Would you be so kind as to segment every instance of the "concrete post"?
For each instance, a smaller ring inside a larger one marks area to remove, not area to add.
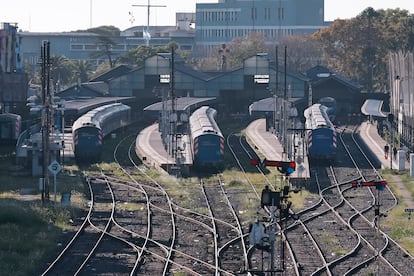
[[[397,162],[398,170],[400,171],[405,170],[405,162],[406,158],[405,155],[405,151],[401,150],[398,150],[397,153]]]

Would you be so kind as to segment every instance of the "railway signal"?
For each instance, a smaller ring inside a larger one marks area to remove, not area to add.
[[[280,206],[280,201],[281,197],[280,192],[271,191],[267,185],[262,191],[261,198],[261,207],[263,208],[266,206],[275,206],[279,208]]]
[[[256,159],[251,159],[250,162],[251,165],[256,166],[260,165],[260,160]]]
[[[288,176],[293,173],[296,169],[296,162],[294,161],[280,161],[270,160],[264,159],[261,163],[259,159],[251,159],[250,161],[251,165],[256,166],[261,165],[264,167],[269,166],[273,167],[277,167],[278,171],[285,175],[286,176]]]
[[[377,190],[384,190],[387,184],[388,183],[384,180],[380,180],[382,181],[369,181],[365,182],[361,181],[356,181],[352,182],[352,187],[356,188],[359,187],[376,187]]]
[[[285,175],[288,176],[293,173],[296,169],[296,162],[292,161],[276,161],[263,159],[263,165],[266,166],[270,166],[277,167],[279,172],[280,172]]]

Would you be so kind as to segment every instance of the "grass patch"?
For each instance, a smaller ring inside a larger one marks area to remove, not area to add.
[[[14,165],[15,159],[14,153],[10,149],[8,155],[2,152],[6,149],[2,148],[0,155],[0,265],[1,275],[39,275],[39,269],[63,237],[62,232],[71,228],[69,220],[77,217],[85,203],[85,188],[81,180],[79,170],[76,165],[63,164],[63,170],[57,176],[56,181],[57,201],[59,207],[60,193],[71,193],[71,201],[75,207],[55,208],[54,199],[54,180],[52,175],[50,179],[50,201],[41,202],[41,196],[38,183],[39,177],[33,177],[30,170]]]
[[[412,255],[414,255],[414,216],[410,221],[409,218],[408,213],[404,212],[404,209],[408,208],[407,203],[403,201],[400,190],[397,185],[393,180],[392,175],[398,175],[402,181],[406,189],[410,192],[413,197],[414,193],[414,186],[413,188],[414,180],[410,176],[408,171],[398,172],[394,170],[392,171],[388,169],[382,171],[382,176],[386,179],[388,184],[399,200],[399,204],[389,212],[387,217],[381,219],[380,224],[381,228],[386,230],[390,235],[394,239],[404,248]],[[410,206],[411,209],[414,206]]]
[[[67,228],[69,219],[74,215],[71,209],[55,209],[42,207],[40,201],[30,202],[23,202],[12,199],[0,199],[0,270],[2,275],[35,275],[43,258],[49,254],[49,252],[55,249],[63,230]]]

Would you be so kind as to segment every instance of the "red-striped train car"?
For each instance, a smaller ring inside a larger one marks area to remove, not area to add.
[[[17,114],[7,113],[2,113],[4,114],[0,114],[0,143],[8,143],[6,144],[16,143],[17,140],[21,132],[22,123],[21,120],[21,116]]]
[[[129,124],[131,119],[131,109],[129,106],[119,103],[115,103],[96,108],[86,113],[75,121],[72,127],[72,131],[74,151],[76,161],[82,163],[88,163],[95,162],[100,160],[103,144],[103,140],[105,136],[118,129]]]
[[[223,164],[225,145],[225,140],[215,120],[217,112],[216,110],[208,106],[202,106],[193,112],[189,120],[190,123],[191,139],[194,161],[193,162],[195,167],[210,167],[220,169]]]

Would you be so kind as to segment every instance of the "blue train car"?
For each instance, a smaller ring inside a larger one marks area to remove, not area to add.
[[[131,108],[126,105],[118,103],[107,105],[91,110],[79,118],[75,121],[72,127],[72,133],[75,158],[77,162],[86,163],[95,162],[100,160],[104,137],[110,133],[120,128],[129,124],[131,119]]]
[[[215,109],[207,106],[203,106],[193,112],[189,119],[190,125],[191,142],[194,160],[193,162],[195,167],[204,167],[221,168],[223,164],[224,152],[224,138],[215,120],[217,112]]]
[[[337,106],[336,99],[332,97],[324,97],[322,98],[317,102],[327,107],[327,113],[329,118],[332,123],[335,121],[336,117],[336,110]]]
[[[0,114],[0,143],[11,144],[16,142],[21,132],[22,124],[21,120],[21,116],[17,114],[7,113],[3,113],[5,114]]]
[[[304,114],[306,121],[305,120],[306,135],[306,139],[308,154],[309,159],[315,161],[326,161],[333,162],[335,158],[337,149],[336,131],[332,123],[329,119],[327,112],[327,107],[323,105],[319,104],[315,104],[308,108],[304,110]]]

